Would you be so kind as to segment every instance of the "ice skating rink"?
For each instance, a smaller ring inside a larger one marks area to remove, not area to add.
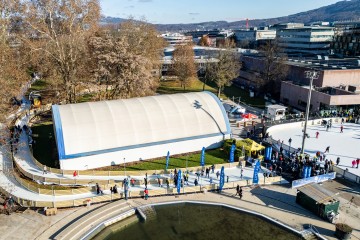
[[[306,138],[305,145],[305,152],[310,154],[313,157],[317,151],[324,152],[327,146],[330,146],[330,152],[326,154],[326,158],[335,162],[336,162],[337,157],[340,157],[340,162],[339,167],[344,168],[342,169],[348,168],[349,171],[359,176],[360,176],[360,168],[352,168],[352,161],[355,159],[360,158],[360,124],[346,123],[344,125],[343,133],[340,133],[340,124],[333,124],[328,132],[324,126],[316,125],[312,126],[308,124],[307,132],[310,136],[310,138]],[[291,123],[279,125],[269,128],[269,135],[273,137],[274,140],[284,141],[284,144],[288,145],[289,138],[292,139],[291,147],[297,148],[302,146],[302,128],[300,124]],[[316,132],[319,132],[319,136],[316,140]]]

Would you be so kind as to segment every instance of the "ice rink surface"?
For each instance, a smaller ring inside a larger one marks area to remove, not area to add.
[[[360,176],[360,168],[352,168],[352,161],[355,159],[360,158],[360,124],[346,123],[344,125],[343,133],[340,133],[340,124],[333,124],[331,128],[327,132],[325,127],[320,125],[310,126],[307,127],[307,132],[311,138],[306,138],[305,145],[305,152],[313,156],[315,155],[317,151],[324,152],[327,146],[331,146],[329,153],[325,153],[327,159],[332,160],[335,164],[337,157],[340,157],[340,162],[339,166],[343,169],[348,168],[349,171],[359,176]],[[302,146],[302,127],[292,124],[284,124],[277,128],[271,128],[268,130],[270,135],[276,140],[284,141],[284,144],[288,145],[289,138],[292,139],[291,147],[297,148]],[[316,132],[319,132],[319,136],[316,140]]]

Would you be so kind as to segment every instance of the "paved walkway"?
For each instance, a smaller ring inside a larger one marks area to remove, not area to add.
[[[300,231],[304,229],[308,224],[312,224],[322,235],[331,240],[336,239],[333,235],[335,229],[334,225],[321,219],[302,207],[295,203],[296,190],[284,186],[273,185],[254,189],[248,187],[244,188],[242,201],[238,197],[234,197],[234,189],[226,190],[221,194],[209,192],[205,194],[201,193],[176,196],[151,197],[147,200],[138,198],[129,200],[128,202],[135,207],[153,203],[159,203],[187,200],[220,203],[224,203],[230,205],[261,213],[274,219],[290,226]],[[58,222],[57,224],[52,226],[51,231],[47,231],[43,234],[38,237],[42,239],[49,236],[62,227],[66,223]],[[360,238],[360,229],[355,227],[354,236]],[[81,214],[72,213],[72,217],[76,217]],[[103,210],[106,211],[107,205],[106,205]],[[66,222],[70,221],[69,216]]]

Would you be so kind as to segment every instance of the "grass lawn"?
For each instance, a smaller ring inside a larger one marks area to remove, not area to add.
[[[59,163],[58,156],[52,122],[48,121],[42,123],[38,125],[33,125],[31,129],[33,133],[33,140],[35,140],[35,144],[33,144],[33,154],[36,159],[41,163],[46,165],[50,167],[54,167],[59,168]]]
[[[229,98],[229,99],[241,97],[241,101],[251,106],[261,108],[265,108],[265,99],[256,97],[251,98],[249,92],[238,87],[234,85],[228,86],[230,87],[225,87],[222,94],[221,93],[221,98],[225,99]],[[203,91],[203,82],[197,79],[193,80],[190,86],[187,86],[185,90],[180,86],[180,82],[176,80],[161,81],[160,87],[158,88],[157,92],[161,94],[166,94],[183,93],[190,92]],[[205,85],[205,90],[212,92],[217,96],[217,88],[215,84],[210,82]]]
[[[240,100],[240,101],[245,103],[250,106],[261,108],[265,108],[265,101],[263,98],[255,97],[250,97],[249,91],[247,90],[242,89],[234,85],[232,85],[228,87],[225,87],[223,93],[227,98],[232,99],[232,97],[239,98],[237,97],[241,97]]]
[[[184,93],[189,92],[194,92],[203,91],[203,82],[197,79],[193,79],[190,86],[186,86],[186,87],[185,91],[181,86],[180,81],[176,80],[173,80],[161,81],[160,85],[157,91],[157,93],[162,94]],[[216,88],[205,85],[205,90],[208,91],[212,92],[216,94],[217,92]]]
[[[187,167],[193,167],[200,166],[200,160],[201,152],[195,153],[184,154],[180,156],[170,157],[169,162],[168,169],[182,168],[186,168],[186,161],[187,163]],[[158,170],[165,169],[166,163],[166,157],[158,159],[152,160],[145,160],[131,164],[129,166],[125,166],[126,171],[151,170]],[[227,162],[228,157],[222,150],[218,149],[212,150],[207,150],[205,154],[205,165],[220,164]],[[101,170],[109,171],[120,170],[124,170],[124,165],[115,165],[117,166],[112,166],[101,168]]]

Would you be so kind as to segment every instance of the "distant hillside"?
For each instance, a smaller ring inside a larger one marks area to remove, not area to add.
[[[290,22],[298,22],[308,24],[318,21],[327,21],[331,22],[335,21],[352,20],[360,20],[360,0],[346,0],[331,5],[312,10],[291,15],[283,17],[274,18],[266,19],[260,19],[250,20],[248,24],[252,27],[255,27],[271,25],[279,23]],[[225,21],[218,21],[214,22],[209,22],[189,24],[158,24],[157,27],[159,31],[178,31],[185,30],[208,29],[216,29],[214,28],[223,29],[235,29],[244,28],[246,25],[246,21],[227,22]]]
[[[127,20],[127,19],[112,17],[107,17],[103,16],[100,21],[100,24],[118,24],[122,22]]]
[[[340,2],[327,6],[312,10],[291,15],[282,17],[266,19],[260,19],[250,20],[249,23],[250,27],[255,27],[273,25],[278,23],[293,22],[298,22],[308,24],[319,21],[327,21],[331,22],[335,21],[352,20],[360,20],[360,0],[345,0]],[[157,24],[156,26],[159,31],[185,31],[201,29],[207,30],[214,29],[235,29],[244,28],[246,25],[246,21],[226,22],[228,21],[212,21],[214,22],[209,22],[186,24]],[[103,17],[100,24],[117,24],[127,20],[126,19],[109,17]]]

